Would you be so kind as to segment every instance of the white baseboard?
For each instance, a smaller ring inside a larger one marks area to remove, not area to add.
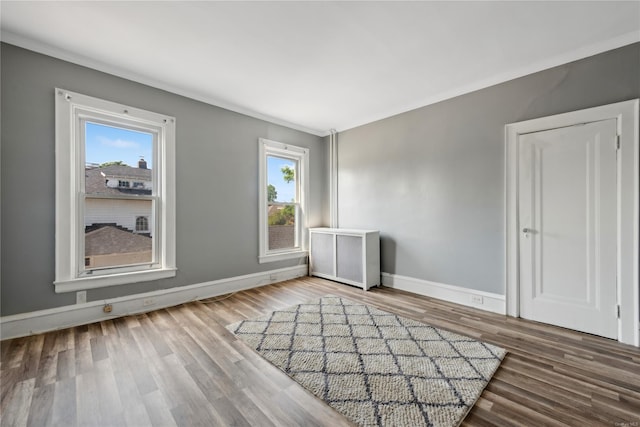
[[[140,313],[177,305],[187,302],[209,298],[233,292],[262,286],[308,275],[308,264],[296,266],[195,284],[97,301],[1,317],[0,322],[0,334],[1,340],[25,336],[81,325],[133,314]],[[112,313],[103,313],[104,304],[112,304]]]
[[[497,294],[429,281],[398,275],[381,272],[382,285],[392,288],[406,291],[454,303],[472,307],[500,314],[506,314],[506,300],[504,295]]]

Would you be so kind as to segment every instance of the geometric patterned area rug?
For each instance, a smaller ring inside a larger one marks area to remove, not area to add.
[[[326,296],[309,302],[273,312],[265,316],[232,324],[226,328],[265,358],[308,390],[355,423],[364,426],[458,426],[485,388],[506,353],[504,349],[336,296]]]

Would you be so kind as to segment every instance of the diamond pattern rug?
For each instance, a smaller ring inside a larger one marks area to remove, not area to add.
[[[506,353],[502,348],[389,313],[339,297],[326,296],[315,300],[271,313],[265,316],[232,324],[226,327],[266,359],[325,402],[354,422],[363,426],[458,426],[484,389]]]

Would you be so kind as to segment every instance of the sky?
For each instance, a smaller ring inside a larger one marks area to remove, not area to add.
[[[106,162],[122,160],[125,164],[137,168],[139,159],[143,156],[147,164],[147,168],[152,170],[153,150],[153,135],[150,133],[140,132],[122,128],[108,126],[87,121],[85,131],[85,155],[86,163],[94,163],[101,164]]]
[[[295,182],[286,183],[283,178],[283,174],[281,170],[282,166],[288,166],[295,170],[296,161],[273,156],[267,156],[267,178],[268,184],[276,186],[277,196],[276,202],[289,202],[294,200],[295,196]]]

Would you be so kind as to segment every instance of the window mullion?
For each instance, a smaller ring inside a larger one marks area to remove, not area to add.
[[[122,200],[128,200],[155,201],[159,199],[159,196],[153,195],[133,195],[129,196],[125,195],[119,195],[97,194],[87,194],[86,197],[93,199],[99,199]]]

